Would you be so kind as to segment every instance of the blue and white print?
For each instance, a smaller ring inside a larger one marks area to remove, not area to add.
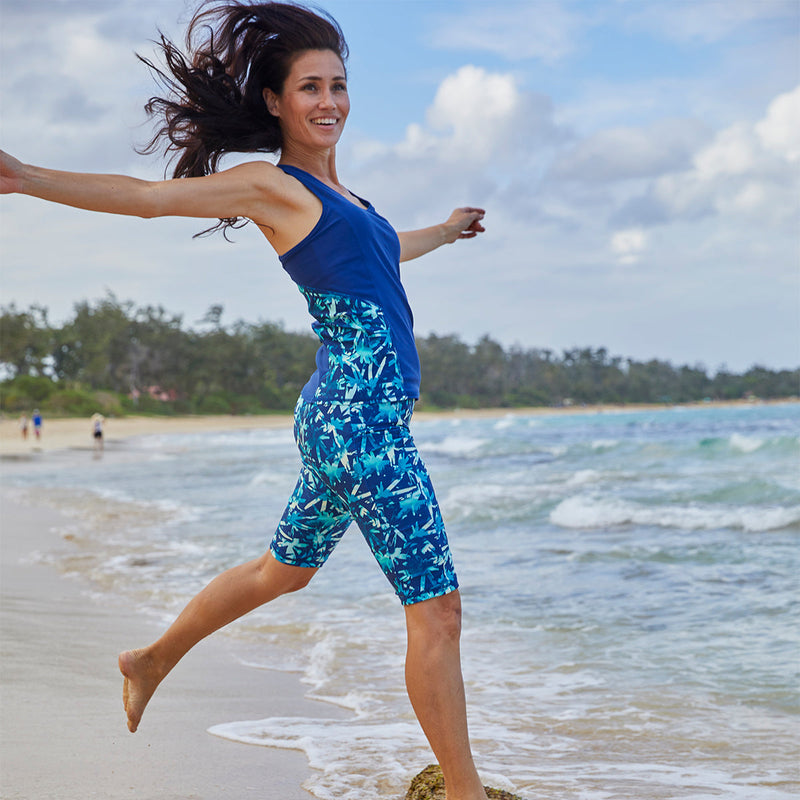
[[[428,474],[407,426],[413,410],[413,399],[395,403],[309,403],[301,399],[295,411],[295,434],[303,462],[300,476],[271,544],[271,552],[281,562],[304,567],[321,567],[353,520],[358,525],[382,569],[403,604],[411,604],[456,590],[458,584],[438,504]]]
[[[312,326],[323,345],[323,365],[312,384],[315,389],[314,401],[331,400],[349,402],[373,402],[377,399],[395,403],[405,398],[404,383],[390,329],[380,306],[372,302],[350,296],[299,287],[308,302],[309,311],[316,320]],[[305,391],[304,398],[309,399]]]

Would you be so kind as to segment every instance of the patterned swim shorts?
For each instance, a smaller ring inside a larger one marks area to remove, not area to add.
[[[445,531],[431,482],[408,427],[414,404],[413,400],[379,403],[311,402],[300,399],[295,410],[295,435],[302,459],[301,474],[269,548],[277,561],[303,567],[321,567],[351,523],[355,520],[386,576],[405,606],[454,591],[458,586]]]

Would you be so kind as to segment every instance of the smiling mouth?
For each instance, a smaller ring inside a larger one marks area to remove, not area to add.
[[[335,125],[339,121],[335,118],[319,118],[312,120],[312,123],[319,126],[328,126]]]

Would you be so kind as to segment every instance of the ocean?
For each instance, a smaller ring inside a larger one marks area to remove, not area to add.
[[[464,609],[463,659],[473,750],[484,781],[530,800],[656,800],[663,798],[774,800],[800,796],[800,404],[757,405],[428,418],[412,421],[412,430],[437,488],[460,578]],[[163,625],[217,572],[263,552],[296,480],[298,458],[290,430],[254,430],[221,434],[149,436],[110,445],[101,460],[84,451],[54,452],[36,464],[9,464],[4,483],[23,499],[32,494],[68,515],[57,546],[36,556],[86,580],[87,592],[124,596]],[[307,788],[321,800],[400,799],[412,775],[433,760],[410,708],[403,685],[404,613],[354,526],[307,589],[258,610],[221,633],[234,656],[254,669],[297,671],[311,696],[349,711],[347,718],[222,719],[209,733],[244,743],[304,750],[315,770]]]

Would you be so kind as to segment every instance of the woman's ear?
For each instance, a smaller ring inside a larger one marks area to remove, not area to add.
[[[267,107],[269,113],[275,117],[279,117],[278,104],[278,97],[270,88],[264,88],[262,91],[262,96]]]

